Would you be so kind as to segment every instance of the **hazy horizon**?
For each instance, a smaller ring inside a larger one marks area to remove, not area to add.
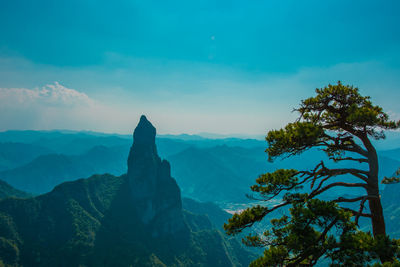
[[[189,133],[183,132],[179,133],[157,132],[157,136],[167,137],[169,136],[173,137],[174,136],[187,136],[194,137],[198,136],[199,137],[213,139],[230,138],[249,139],[253,139],[264,140],[265,135],[251,135],[239,133],[235,133],[221,134],[209,132]],[[8,129],[6,130],[0,130],[0,133],[17,131],[16,132],[32,131],[43,132],[54,132],[67,133],[65,134],[72,133],[79,133],[112,135],[121,136],[132,136],[134,129],[131,130],[131,132],[121,132],[109,131],[111,132],[103,131],[82,130],[62,129]]]
[[[191,134],[185,133],[177,133],[173,134],[169,133],[165,133],[159,132],[157,128],[157,137],[166,138],[174,138],[184,140],[207,140],[239,139],[245,140],[247,139],[251,139],[263,142],[267,142],[265,140],[266,133],[262,135],[231,134],[220,134],[203,132]],[[93,131],[79,130],[61,129],[39,130],[30,129],[20,130],[11,130],[0,131],[0,134],[9,131],[35,131],[47,133],[50,132],[59,132],[65,134],[79,134],[79,133],[91,135],[108,136],[114,136],[131,139],[133,134],[134,128],[130,133],[107,132]],[[384,151],[385,150],[398,150],[400,142],[400,130],[391,130],[386,132],[386,138],[382,140],[372,140],[377,149]],[[156,127],[158,125],[153,125]]]

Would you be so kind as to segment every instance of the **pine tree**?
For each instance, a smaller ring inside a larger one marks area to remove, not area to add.
[[[296,110],[300,118],[281,129],[270,131],[266,138],[268,145],[267,151],[270,162],[279,157],[288,157],[300,154],[312,148],[317,148],[325,152],[331,161],[336,163],[345,162],[354,162],[361,168],[344,168],[337,164],[338,168],[331,168],[322,160],[311,170],[282,169],[259,176],[251,190],[267,204],[254,206],[234,215],[224,227],[228,234],[236,234],[262,220],[276,210],[288,210],[281,218],[271,220],[271,227],[261,235],[249,235],[242,240],[248,245],[265,247],[264,256],[253,262],[253,266],[297,266],[301,265],[312,266],[322,257],[329,257],[333,265],[362,265],[377,258],[382,262],[393,262],[398,252],[397,241],[389,238],[386,233],[378,181],[379,168],[377,152],[371,141],[385,138],[384,130],[391,130],[400,128],[400,122],[391,121],[381,107],[372,104],[370,97],[360,95],[358,88],[339,83],[316,90],[316,96],[303,100]],[[344,196],[328,201],[321,200],[321,195],[341,187],[361,188],[364,194],[351,198]],[[372,228],[372,233],[359,231],[357,226],[361,217],[369,218]],[[268,201],[281,198],[280,204],[269,208]],[[303,190],[306,185],[309,191]]]

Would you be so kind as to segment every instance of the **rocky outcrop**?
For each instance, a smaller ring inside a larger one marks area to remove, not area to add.
[[[130,187],[132,199],[138,216],[142,222],[149,227],[153,236],[163,236],[173,234],[180,231],[187,231],[187,227],[183,220],[181,196],[180,190],[175,180],[171,176],[170,165],[168,161],[162,159],[158,156],[155,142],[156,130],[153,125],[149,122],[145,116],[141,116],[140,121],[134,132],[134,140],[128,159],[128,182]]]

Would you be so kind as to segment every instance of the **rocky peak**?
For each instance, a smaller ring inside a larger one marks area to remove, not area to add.
[[[156,130],[154,126],[149,122],[145,116],[141,116],[139,123],[134,132],[134,140],[128,159],[128,180],[131,191],[131,195],[138,215],[142,222],[150,227],[153,236],[165,235],[174,233],[178,231],[184,230],[186,226],[183,220],[181,197],[180,190],[175,180],[171,177],[170,170],[170,165],[168,161],[162,159],[158,156],[155,142]]]
[[[134,132],[134,140],[135,144],[138,144],[151,146],[155,146],[156,128],[147,120],[146,116],[142,115],[138,124]]]

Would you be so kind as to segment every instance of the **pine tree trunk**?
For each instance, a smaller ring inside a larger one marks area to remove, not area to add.
[[[385,223],[384,218],[383,211],[379,194],[379,189],[373,188],[369,190],[368,191],[368,195],[371,196],[379,196],[375,198],[373,198],[369,200],[369,206],[372,217],[371,219],[372,223],[373,233],[374,237],[378,236],[379,235],[386,235]]]
[[[367,190],[368,196],[373,197],[369,199],[369,204],[370,212],[372,216],[371,220],[374,239],[380,236],[386,236],[386,231],[383,210],[381,202],[381,198],[379,190],[379,181],[378,179],[379,167],[377,154],[375,149],[369,141],[367,147],[368,152],[369,168],[368,189]],[[380,259],[382,263],[387,262],[392,262],[393,260],[392,258],[388,258],[384,255],[379,255]]]

